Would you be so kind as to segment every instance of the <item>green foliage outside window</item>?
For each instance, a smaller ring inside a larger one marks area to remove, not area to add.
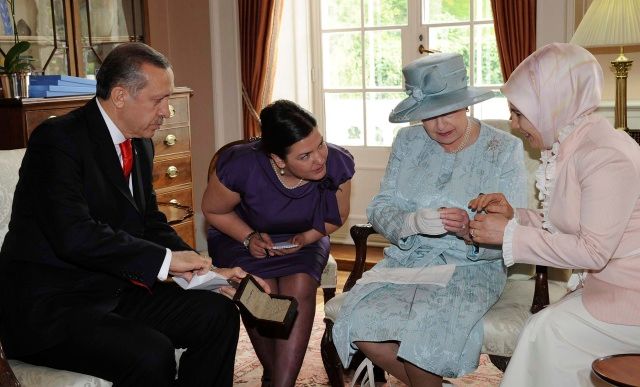
[[[323,60],[323,87],[327,96],[331,94],[340,96],[340,102],[326,106],[326,114],[337,117],[346,115],[353,119],[348,122],[326,118],[336,136],[352,145],[359,145],[388,146],[400,127],[387,122],[386,113],[406,96],[403,89],[402,62],[403,55],[402,30],[411,21],[408,14],[409,2],[418,1],[422,3],[424,26],[418,26],[426,31],[425,42],[429,48],[445,52],[457,52],[461,54],[468,69],[473,55],[474,72],[469,74],[474,86],[497,86],[503,83],[491,16],[490,0],[473,0],[474,14],[478,19],[472,21],[471,0],[322,0],[321,17]]]

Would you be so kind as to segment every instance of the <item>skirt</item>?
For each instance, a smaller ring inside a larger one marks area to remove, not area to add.
[[[487,310],[496,302],[505,284],[505,277],[501,261],[488,261],[482,264],[456,267],[451,279],[446,286],[393,284],[383,282],[357,285],[349,291],[332,330],[334,342],[344,366],[348,365],[356,349],[354,342],[361,341],[379,342],[394,341],[399,343],[398,356],[403,359],[429,372],[446,377],[458,377],[471,372],[477,368],[483,339],[482,319]]]
[[[591,363],[599,357],[616,354],[640,352],[640,326],[631,326],[606,323],[592,317],[582,304],[582,288],[532,316],[530,318],[521,334],[516,348],[502,380],[501,386],[512,387],[597,386],[611,386],[601,380],[591,372]]]
[[[294,253],[280,256],[271,256],[264,258],[254,258],[241,243],[217,231],[210,228],[208,232],[208,252],[215,266],[228,268],[237,266],[249,273],[265,279],[271,279],[299,273],[305,273],[320,282],[321,275],[328,260],[330,249],[329,237],[325,236],[316,242],[305,246]],[[294,235],[275,235],[271,236],[273,243],[288,240]]]

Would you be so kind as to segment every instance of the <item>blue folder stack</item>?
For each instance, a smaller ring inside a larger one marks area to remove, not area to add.
[[[30,76],[29,97],[33,98],[40,97],[46,98],[50,97],[69,96],[80,95],[95,94],[96,90],[96,81],[91,79],[84,78],[65,75],[43,75],[39,76]]]

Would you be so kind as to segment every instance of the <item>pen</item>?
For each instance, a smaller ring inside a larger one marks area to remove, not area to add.
[[[473,253],[474,255],[479,253],[479,244],[474,242],[472,246],[473,246]],[[485,212],[484,208],[477,212],[480,213],[487,213]],[[478,194],[477,197],[484,195],[482,192]],[[473,240],[473,235],[472,238]]]
[[[265,248],[264,250],[266,255],[266,257],[270,257],[269,250]],[[264,242],[264,239],[262,237],[260,232],[258,232],[258,236],[260,239],[260,240]]]

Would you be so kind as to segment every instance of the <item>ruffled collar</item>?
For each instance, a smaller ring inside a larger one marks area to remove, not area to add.
[[[579,117],[569,124],[560,129],[557,142],[556,140],[550,149],[542,151],[540,159],[541,163],[536,172],[536,188],[539,190],[538,197],[542,204],[542,228],[547,230],[552,233],[556,233],[558,231],[549,219],[549,208],[551,200],[551,196],[555,183],[556,160],[559,152],[561,143],[574,132],[578,125],[590,117],[590,113]]]

